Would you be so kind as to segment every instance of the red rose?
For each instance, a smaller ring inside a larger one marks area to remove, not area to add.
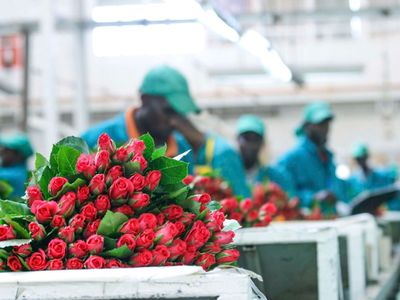
[[[146,179],[144,176],[138,173],[137,173],[129,178],[129,179],[132,183],[135,191],[141,191],[146,185],[147,184]]]
[[[189,175],[183,179],[182,182],[186,185],[187,185],[191,184],[194,180],[194,176],[193,175]]]
[[[209,242],[204,245],[204,246],[201,250],[202,254],[204,252],[211,253],[215,254],[221,252],[221,245],[219,243],[213,242]]]
[[[146,147],[143,141],[142,140],[134,139],[128,144],[128,146],[127,147],[129,152],[132,152],[137,155],[138,154],[142,154]]]
[[[54,239],[49,242],[47,252],[49,258],[54,259],[62,259],[64,258],[66,254],[66,250],[67,246],[65,242],[63,240],[56,238]]]
[[[182,235],[186,230],[186,228],[184,224],[181,222],[177,221],[174,223],[177,230],[177,234],[176,236]]]
[[[147,266],[151,264],[153,260],[153,256],[152,252],[146,249],[142,249],[137,253],[133,255],[130,259],[130,264],[133,266],[138,267],[142,267]]]
[[[229,215],[229,219],[232,219],[238,221],[240,223],[241,223],[243,218],[243,214],[239,212],[231,212]]]
[[[169,221],[172,221],[180,218],[183,214],[183,212],[184,212],[182,207],[174,204],[171,204],[162,210],[162,213],[166,216]]]
[[[157,220],[157,224],[158,226],[162,226],[165,222],[165,218],[164,214],[160,213],[156,215]]]
[[[69,224],[75,231],[76,232],[80,232],[82,231],[85,224],[86,217],[82,214],[77,214],[70,220]]]
[[[48,264],[48,270],[62,270],[64,267],[63,261],[60,259],[53,259],[55,260],[50,260]]]
[[[146,176],[147,185],[149,189],[150,190],[152,191],[153,190],[158,186],[162,175],[160,171],[158,170],[155,170],[148,172]]]
[[[149,248],[153,243],[155,239],[155,234],[153,230],[151,229],[147,229],[142,232],[141,232],[136,241],[136,246],[142,248]]]
[[[56,202],[54,201],[44,201],[36,200],[33,204],[31,208],[32,209],[34,209],[33,213],[35,214],[36,218],[39,223],[47,223],[51,221],[58,211],[58,206]]]
[[[213,239],[215,242],[221,245],[225,245],[233,242],[233,237],[234,239],[235,233],[232,231],[224,231],[226,232],[221,232],[214,234]]]
[[[5,264],[4,262],[1,258],[0,261],[0,272],[3,271],[5,271],[6,266],[6,262]]]
[[[128,179],[124,177],[119,177],[111,186],[109,192],[110,197],[112,200],[116,200],[125,199],[124,204],[126,201],[128,196],[133,192],[134,188],[132,182],[128,180]]]
[[[114,160],[117,162],[127,162],[129,158],[129,154],[127,149],[123,147],[122,147],[118,149],[117,150],[114,156]]]
[[[157,245],[153,251],[152,249],[153,260],[152,265],[155,266],[159,266],[164,265],[167,260],[170,256],[170,253],[168,249],[165,245]]]
[[[99,172],[106,170],[109,167],[110,163],[110,157],[109,153],[106,150],[102,150],[98,152],[97,153],[95,157],[95,164]]]
[[[148,164],[145,158],[140,154],[136,155],[135,155],[132,160],[133,162],[137,162],[139,163],[140,169],[142,172],[147,168],[147,164]]]
[[[248,222],[252,223],[256,221],[257,221],[257,220],[259,216],[259,214],[257,210],[252,210],[248,212],[245,218],[247,223]]]
[[[180,239],[175,239],[169,247],[170,257],[171,260],[175,260],[176,259],[186,251],[186,247],[187,247],[186,243]]]
[[[97,214],[97,210],[95,206],[96,205],[92,203],[94,202],[90,202],[83,207],[82,208],[80,213],[87,219],[85,220],[94,221],[96,218]]]
[[[91,180],[89,186],[90,192],[95,195],[99,195],[99,194],[103,193],[103,192],[105,188],[105,178],[104,174],[96,174]]]
[[[90,191],[88,186],[85,185],[83,186],[78,187],[77,196],[77,200],[78,198],[79,205],[81,205],[88,200],[90,195]]]
[[[96,173],[97,169],[94,163],[94,160],[92,156],[91,155],[81,154],[78,159],[76,165],[76,170],[78,173],[82,173],[87,178],[92,178]]]
[[[30,255],[32,251],[32,248],[30,244],[27,244],[19,246],[14,246],[13,248],[13,252],[17,255],[21,257],[26,257]]]
[[[185,211],[181,217],[178,221],[182,222],[185,226],[189,226],[193,222],[196,217],[196,215],[192,213],[186,212]]]
[[[253,204],[252,200],[247,198],[247,199],[242,200],[239,205],[240,205],[240,208],[243,213],[245,213],[249,211],[253,206]]]
[[[135,237],[133,234],[123,234],[119,239],[117,243],[117,246],[118,248],[124,246],[122,245],[127,245],[128,248],[132,251],[134,250],[136,246]]]
[[[34,201],[37,200],[43,200],[43,198],[42,194],[40,190],[37,186],[28,186],[26,192],[27,197],[28,201],[28,205],[31,206]]]
[[[193,199],[194,200],[204,205],[207,205],[211,200],[211,196],[209,194],[205,193],[203,194],[195,195]]]
[[[273,203],[267,203],[262,206],[261,205],[260,211],[262,211],[271,215],[274,215],[277,211],[276,205]]]
[[[237,209],[238,207],[238,202],[236,198],[225,198],[227,199],[223,199],[221,202],[222,207],[225,212],[231,212]]]
[[[210,230],[214,231],[218,231],[222,230],[225,219],[224,213],[220,211],[214,211],[207,216],[205,220],[207,228]]]
[[[69,246],[69,254],[74,257],[80,258],[85,256],[88,252],[88,246],[85,241],[81,240],[79,240],[74,243],[70,245]]]
[[[83,268],[83,264],[81,260],[77,258],[71,258],[66,261],[66,269],[81,269]]]
[[[73,192],[68,192],[62,196],[58,204],[59,208],[59,210],[58,214],[61,214],[63,217],[68,218],[72,215],[75,209],[75,205],[77,197],[75,193]]]
[[[106,263],[105,268],[121,268],[125,267],[125,264],[120,261],[121,260],[115,259],[110,259],[106,260]]]
[[[92,254],[99,254],[102,252],[104,244],[104,237],[100,235],[94,234],[89,237],[86,242],[88,251]]]
[[[94,203],[95,207],[96,208],[98,213],[102,215],[106,213],[110,208],[111,206],[109,197],[106,195],[99,195],[95,201]]]
[[[10,225],[0,225],[0,241],[8,240],[11,239],[15,239],[16,237],[15,233],[13,229]]]
[[[94,221],[87,224],[86,228],[84,232],[84,236],[86,239],[95,234],[97,234],[96,233],[101,221],[101,219],[98,219]]]
[[[85,261],[84,265],[86,269],[103,269],[106,263],[105,259],[102,257],[94,255],[92,255]]]
[[[184,253],[182,257],[182,262],[184,265],[188,265],[192,264],[192,263],[197,255],[198,255],[198,251],[197,253],[195,247],[191,246],[187,246],[187,250]]]
[[[196,250],[197,249],[204,245],[209,239],[211,235],[211,233],[210,232],[202,221],[198,220],[193,225],[193,226],[186,237],[185,241],[189,246],[193,246]]]
[[[205,253],[201,255],[196,259],[195,264],[202,267],[205,271],[209,270],[216,262],[215,256],[213,254],[207,253]]]
[[[64,218],[60,215],[55,215],[52,220],[50,226],[53,228],[60,228],[65,226],[66,224],[66,222]]]
[[[57,194],[63,187],[69,181],[65,178],[61,177],[53,177],[50,181],[48,188],[49,193],[53,196],[56,196]]]
[[[150,197],[148,194],[144,193],[136,193],[131,196],[128,203],[129,203],[130,206],[135,209],[141,209],[148,206],[150,202]]]
[[[134,211],[129,205],[125,204],[121,206],[112,210],[114,212],[118,212],[124,214],[129,217],[131,217],[134,213]]]
[[[73,227],[71,226],[68,226],[61,228],[58,233],[58,236],[67,243],[72,243],[75,239],[75,231]]]
[[[15,272],[16,271],[21,271],[22,269],[22,265],[18,257],[14,255],[12,255],[8,257],[7,261],[7,265],[11,270]]]
[[[218,265],[219,264],[226,264],[233,263],[237,261],[240,255],[239,251],[235,249],[226,249],[228,250],[223,250],[223,251],[216,255]]]
[[[124,176],[123,175],[123,170],[121,166],[119,165],[115,165],[117,166],[113,166],[108,172],[106,178],[106,182],[108,186],[109,186],[120,177]]]
[[[139,216],[139,226],[141,230],[151,229],[155,229],[157,226],[157,219],[155,215],[151,213],[144,213]]]
[[[35,239],[33,240],[38,241],[44,238],[45,234],[45,230],[43,226],[35,222],[31,222],[28,226],[28,228],[30,232],[32,239]]]
[[[39,249],[38,251],[33,253],[31,256],[26,259],[26,262],[30,270],[36,271],[43,270],[47,268],[47,264],[45,252],[44,253],[43,249]]]
[[[272,220],[272,217],[270,215],[266,214],[267,215],[263,216],[262,220],[261,220],[263,224],[263,226],[265,226],[269,225]]]
[[[162,227],[156,231],[156,242],[159,244],[164,244],[168,245],[172,243],[172,241],[176,236],[178,234],[178,230],[175,225],[174,223],[169,223],[171,222],[167,223]]]
[[[137,235],[140,231],[139,224],[139,220],[134,218],[130,219],[128,221],[123,224],[119,230],[120,233],[128,234],[132,234]]]
[[[107,133],[103,133],[99,136],[98,141],[98,146],[100,150],[105,150],[111,153],[113,153],[115,150],[115,145]]]

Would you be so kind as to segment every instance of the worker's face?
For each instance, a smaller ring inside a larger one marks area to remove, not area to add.
[[[171,119],[176,113],[168,103],[164,97],[160,96],[146,95],[142,95],[142,106],[140,110],[144,126],[154,138],[156,145],[162,145],[166,143],[168,138],[171,134],[173,130]]]
[[[306,135],[318,146],[322,146],[326,144],[327,143],[330,126],[331,120],[329,119],[327,120],[320,122],[322,123],[315,124],[307,123],[304,128],[305,130]]]
[[[237,139],[241,156],[246,169],[253,167],[258,161],[259,154],[261,149],[263,145],[263,138],[259,134],[252,132],[246,132],[239,135]]]
[[[24,160],[23,156],[18,152],[12,149],[7,148],[0,146],[0,166],[7,167],[19,164],[23,162]]]

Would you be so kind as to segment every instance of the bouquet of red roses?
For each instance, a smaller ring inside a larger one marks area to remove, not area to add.
[[[99,139],[97,151],[91,154],[83,140],[73,137],[66,138],[53,146],[49,161],[40,154],[36,155],[35,170],[26,192],[26,204],[0,200],[0,271],[79,269],[185,265],[200,265],[206,270],[222,264],[235,264],[240,253],[230,245],[238,222],[227,220],[216,203],[210,201],[210,196],[205,194],[189,194],[189,187],[181,181],[187,176],[187,164],[165,156],[166,147],[155,148],[153,139],[147,134],[118,148],[108,135],[102,134]]]

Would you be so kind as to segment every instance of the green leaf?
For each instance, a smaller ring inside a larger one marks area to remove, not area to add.
[[[14,246],[19,246],[23,245],[28,244],[31,242],[31,239],[14,239],[12,240],[1,241],[0,244],[0,248],[4,248]]]
[[[66,192],[73,191],[77,191],[78,187],[85,185],[86,181],[80,178],[78,178],[72,183],[66,183],[62,188],[57,194],[56,196],[48,198],[50,199],[48,200],[53,200],[59,198],[62,194],[63,196]]]
[[[50,166],[52,170],[56,173],[58,172],[58,153],[61,147],[61,146],[57,145],[53,145],[52,150],[50,156]]]
[[[43,167],[48,166],[50,165],[48,161],[42,154],[38,153],[36,153],[35,160],[35,169],[37,169],[37,170]]]
[[[87,144],[82,138],[71,136],[70,136],[60,140],[57,144],[56,142],[55,146],[59,146],[61,147],[66,146],[74,149],[81,153],[89,154],[89,149]]]
[[[0,259],[4,259],[6,260],[8,258],[9,254],[6,250],[2,249],[0,249]]]
[[[187,211],[189,211],[197,215],[200,213],[200,203],[190,198],[185,198],[183,199],[178,199],[177,198],[176,203],[181,206]]]
[[[141,171],[140,165],[141,164],[137,161],[134,162],[131,161],[127,162],[123,165],[124,173],[126,177],[129,177],[136,173]]]
[[[203,220],[206,216],[209,211],[209,209],[206,209],[202,211],[196,218],[196,220]]]
[[[104,249],[108,250],[116,248],[116,246],[117,240],[111,238],[106,236],[104,236]]]
[[[224,224],[224,229],[223,227],[222,231],[231,231],[229,230],[235,231],[241,228],[242,227],[236,220],[230,219],[226,219],[223,224]]]
[[[161,185],[167,185],[180,183],[188,174],[188,164],[184,162],[178,161],[171,158],[165,157],[159,157],[150,163],[150,168],[153,169],[160,170],[162,174],[160,182]]]
[[[27,239],[31,238],[30,237],[30,235],[28,231],[21,225],[18,222],[14,221],[13,221],[9,218],[4,218],[5,221],[10,225],[11,225],[17,234],[17,237]]]
[[[139,137],[139,140],[142,140],[144,143],[146,147],[143,153],[144,158],[149,161],[151,159],[155,146],[154,140],[150,134],[148,133],[145,134]]]
[[[124,244],[124,245],[118,248],[107,251],[102,253],[104,256],[118,258],[122,259],[125,258],[129,257],[134,253],[127,247],[128,246]]]
[[[62,176],[66,177],[77,174],[76,173],[76,163],[81,153],[77,150],[71,147],[67,146],[62,146],[59,150],[57,156],[58,173]]]
[[[29,208],[26,204],[21,203],[7,200],[0,200],[0,218],[2,218],[8,216],[10,217],[15,216],[23,216],[32,215]]]
[[[167,145],[164,145],[164,146],[157,148],[153,153],[151,157],[151,160],[154,160],[160,157],[161,157],[165,156],[167,149]]]
[[[51,167],[45,166],[40,172],[40,177],[38,181],[40,188],[44,198],[46,199],[50,197],[50,195],[48,191],[48,186],[51,180],[55,175],[51,169],[49,168]]]
[[[4,199],[10,196],[13,191],[13,190],[12,186],[5,181],[1,180],[0,181],[0,199]]]
[[[211,201],[207,206],[207,207],[211,212],[219,210],[222,206],[221,205],[218,201]]]
[[[100,223],[98,230],[97,228],[97,233],[106,236],[111,236],[116,233],[118,232],[118,230],[119,226],[128,220],[128,217],[122,213],[116,212],[107,211],[106,215],[105,215]]]

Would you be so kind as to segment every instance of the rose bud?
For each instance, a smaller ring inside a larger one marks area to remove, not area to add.
[[[151,192],[152,191],[155,190],[157,186],[158,186],[162,175],[160,171],[158,170],[155,170],[148,172],[146,176],[147,186]]]
[[[76,165],[76,169],[77,173],[81,173],[82,174],[87,178],[89,179],[93,177],[96,173],[97,169],[94,163],[94,159],[91,155],[81,154],[78,159]]]
[[[32,205],[31,209],[32,211],[35,215],[38,222],[43,224],[51,221],[58,211],[58,206],[56,202],[54,201],[44,201],[36,200]]]
[[[59,210],[58,214],[62,215],[65,218],[69,218],[73,213],[75,209],[75,205],[77,197],[75,193],[73,192],[67,192],[67,193],[63,195],[58,203],[59,209]]]
[[[17,256],[13,255],[12,255],[8,257],[7,261],[7,265],[11,270],[15,272],[17,271],[21,271],[23,267],[22,266],[21,262]]]
[[[194,181],[194,177],[193,175],[189,175],[183,179],[182,181],[185,185],[189,185]]]
[[[109,154],[106,150],[102,150],[98,152],[95,157],[95,163],[97,170],[97,172],[103,172],[108,169],[108,168],[110,164],[110,158]]]
[[[58,233],[58,236],[67,243],[72,243],[75,239],[75,232],[74,228],[70,226],[66,226],[66,227],[61,228]]]
[[[48,186],[48,190],[51,196],[56,196],[57,194],[63,187],[69,181],[65,178],[61,177],[53,177],[50,181],[49,185]]]
[[[181,217],[180,217],[178,221],[182,222],[185,226],[189,226],[193,222],[196,217],[196,215],[192,213],[186,212],[184,212]]]
[[[110,197],[112,201],[118,204],[122,204],[126,203],[130,194],[133,193],[134,188],[132,182],[127,179],[128,178],[120,177],[111,185],[109,192]]]
[[[165,222],[165,215],[161,213],[160,213],[156,215],[157,220],[157,224],[158,226],[162,226]]]
[[[275,204],[271,203],[267,203],[262,206],[261,205],[260,211],[267,213],[271,215],[273,215],[277,212],[277,208],[276,208]]]
[[[150,248],[152,245],[155,239],[155,234],[153,230],[151,229],[147,229],[142,232],[141,232],[136,241],[136,246],[139,248]]]
[[[135,191],[141,191],[147,184],[146,178],[142,175],[138,173],[135,174],[128,179],[132,182]]]
[[[0,272],[5,271],[6,265],[6,264],[1,258],[0,260]]]
[[[81,208],[81,212],[80,212],[86,219],[86,220],[90,221],[94,221],[96,219],[97,215],[97,210],[94,203],[92,202],[89,203],[85,205],[85,206]]]
[[[65,226],[66,224],[66,222],[64,218],[60,215],[55,215],[52,220],[50,224],[51,227],[54,228],[60,228]]]
[[[34,201],[39,200],[43,200],[43,198],[42,194],[40,190],[37,186],[28,186],[26,192],[26,196],[28,201],[28,205],[31,206]]]
[[[239,203],[240,208],[243,213],[247,213],[251,208],[252,210],[253,204],[253,203],[251,199],[248,198],[243,200]]]
[[[66,261],[66,269],[82,269],[83,267],[83,263],[80,259],[76,258],[71,258]]]
[[[259,214],[257,210],[253,210],[249,211],[245,217],[246,222],[252,223],[258,220]]]
[[[135,251],[134,250],[136,246],[135,237],[133,234],[123,234],[119,239],[117,243],[117,246],[118,248],[124,246],[122,245],[127,245],[127,246],[131,251]]]
[[[34,241],[39,241],[45,237],[45,230],[43,226],[42,225],[35,222],[31,222],[28,226],[32,239],[36,240]]]
[[[240,223],[242,223],[243,215],[242,213],[238,212],[231,212],[229,215],[228,219],[232,219],[238,221]]]
[[[155,266],[160,266],[164,265],[167,260],[170,256],[170,253],[168,249],[165,245],[157,245],[153,251],[152,249],[153,260],[152,265]]]
[[[185,225],[181,222],[178,221],[174,222],[174,223],[177,230],[177,235],[175,236],[179,236],[183,234],[184,232],[185,234],[186,229]]]
[[[108,186],[112,186],[110,185],[119,178],[123,176],[124,175],[122,167],[119,165],[115,165],[117,166],[114,166],[109,170],[107,174],[106,179],[105,179]]]
[[[153,260],[153,256],[152,252],[146,249],[142,249],[137,253],[133,255],[130,259],[130,264],[135,267],[143,267],[147,266],[151,264]]]
[[[216,262],[215,256],[212,254],[208,253],[204,253],[197,258],[195,262],[195,265],[201,266],[205,271],[209,270]]]
[[[227,199],[223,199],[221,202],[222,207],[225,212],[232,212],[238,208],[238,202],[236,198],[225,198]]]
[[[108,153],[112,153],[114,152],[116,147],[115,146],[114,142],[111,139],[107,133],[103,133],[99,136],[98,141],[98,147],[100,150],[104,150],[110,152]]]
[[[181,255],[185,253],[186,249],[187,246],[185,242],[180,239],[175,239],[169,247],[170,257],[171,260],[175,260]]]
[[[148,194],[144,193],[135,193],[137,194],[133,194],[129,200],[128,203],[132,208],[137,209],[142,209],[148,206],[150,202],[150,197]]]
[[[261,226],[266,226],[270,224],[272,220],[272,217],[270,215],[266,214],[267,215],[262,216],[262,219],[261,220],[263,225]]]
[[[136,235],[138,234],[140,230],[139,225],[139,220],[135,218],[131,218],[133,219],[130,219],[126,222],[122,224],[121,228],[119,230],[120,233],[127,234],[132,234]]]
[[[202,253],[204,252],[211,253],[215,254],[221,252],[222,249],[220,244],[219,244],[215,242],[208,242],[202,247],[201,251]]]
[[[95,234],[97,234],[96,233],[101,221],[101,219],[98,219],[92,222],[88,223],[84,231],[84,236],[86,239]]]
[[[139,226],[141,230],[151,229],[155,229],[157,226],[157,219],[155,215],[151,213],[144,213],[139,216]]]
[[[174,223],[166,223],[166,224],[155,232],[156,237],[155,240],[157,244],[161,244],[170,245],[175,237],[176,237],[178,233],[178,229],[176,227]]]
[[[106,260],[105,268],[121,268],[125,267],[125,264],[120,261],[120,260],[113,258],[114,259],[110,259]]]
[[[183,255],[181,260],[184,265],[188,265],[192,264],[195,258],[198,254],[199,253],[195,251],[197,250],[192,246],[187,246],[187,250],[186,251]]]
[[[146,160],[141,154],[138,154],[133,157],[132,162],[138,162],[140,167],[140,169],[142,172],[147,168],[147,164],[148,164]]]
[[[239,251],[235,249],[226,249],[228,250],[224,250],[216,255],[218,265],[219,264],[226,264],[233,263],[237,261],[240,255]]]
[[[49,242],[47,252],[49,258],[54,259],[62,259],[64,258],[66,254],[66,249],[67,247],[66,242],[60,239],[56,238],[52,240]]]
[[[86,217],[82,214],[77,214],[71,219],[70,220],[69,225],[73,228],[75,232],[79,233],[83,230],[85,223]]]
[[[69,254],[73,257],[81,258],[88,254],[88,246],[86,242],[82,240],[79,240],[74,243],[69,245]]]
[[[206,224],[206,227],[210,230],[214,232],[222,230],[225,219],[224,213],[220,211],[216,211],[206,216],[205,220]]]
[[[38,251],[33,253],[31,256],[26,259],[26,263],[30,270],[35,271],[43,270],[46,269],[48,264],[46,260],[46,256],[44,251],[43,249],[39,249]]]
[[[90,194],[90,191],[88,186],[84,185],[85,186],[79,186],[78,189],[77,194],[78,206],[80,206],[86,202],[89,198]]]
[[[194,200],[204,205],[207,205],[211,200],[211,196],[209,194],[205,193],[203,194],[195,195],[193,196],[193,200]]]
[[[172,204],[162,209],[162,213],[166,216],[169,221],[172,221],[180,218],[183,214],[183,212],[184,212],[182,207],[174,204]]]
[[[94,255],[92,255],[85,261],[84,266],[87,269],[103,269],[106,263],[105,259],[102,257]]]
[[[109,197],[106,195],[99,195],[95,201],[94,203],[95,207],[97,210],[98,214],[103,215],[109,210],[111,206]]]
[[[13,252],[17,255],[24,258],[28,256],[32,253],[32,248],[30,244],[26,244],[24,245],[18,246],[14,246],[13,248]]]
[[[104,243],[104,237],[100,235],[94,234],[88,238],[86,242],[88,250],[91,254],[99,254],[103,251]]]
[[[137,155],[138,154],[142,154],[146,147],[143,141],[142,140],[134,139],[127,145],[128,152],[132,152]]]
[[[125,204],[121,206],[112,210],[114,212],[118,212],[124,214],[129,217],[133,216],[134,212],[134,211],[129,205]]]
[[[64,268],[63,261],[60,259],[54,259],[49,261],[47,269],[50,270],[62,270]]]
[[[185,239],[185,242],[189,245],[187,246],[192,246],[196,249],[197,249],[203,246],[209,239],[211,235],[211,233],[210,232],[202,221],[198,220],[193,225],[193,226],[189,232]]]
[[[7,225],[0,225],[0,241],[8,240],[17,238],[16,237],[16,235],[12,227],[13,226]]]
[[[89,186],[90,192],[96,196],[102,193],[105,189],[105,178],[104,174],[96,174],[91,180]]]
[[[236,234],[232,231],[225,231],[223,232],[219,232],[214,234],[213,239],[215,242],[221,245],[224,245],[232,243],[235,235]]]
[[[129,159],[129,154],[127,149],[123,147],[122,147],[118,149],[117,150],[113,158],[114,161],[118,163],[118,162],[120,163],[127,162]]]

